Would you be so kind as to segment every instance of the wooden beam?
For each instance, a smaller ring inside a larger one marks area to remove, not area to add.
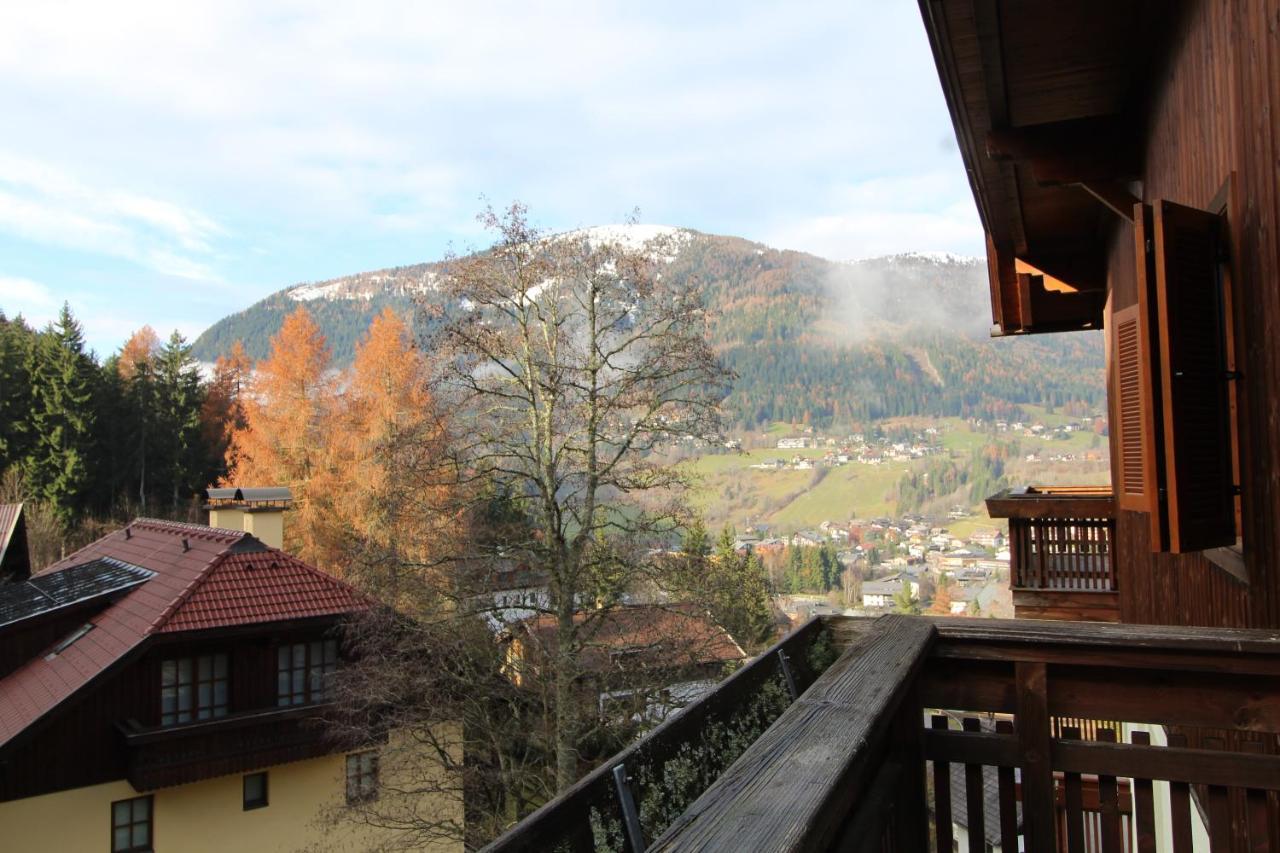
[[[993,323],[1005,332],[1021,330],[1017,292],[1017,277],[1014,252],[1011,246],[997,244],[988,232],[987,246],[988,271],[992,305]]]
[[[1086,182],[1078,185],[1086,192],[1100,202],[1108,209],[1129,223],[1134,222],[1134,208],[1136,204],[1140,204],[1141,200],[1134,196],[1125,185],[1113,182]]]
[[[1029,167],[1034,180],[1042,186],[1060,186],[1073,184],[1125,182],[1141,177],[1141,155],[1129,124],[1120,116],[1085,118],[1017,128],[993,126],[986,139],[987,155],[995,161],[1012,161]]]
[[[1052,744],[1052,768],[1059,771],[1148,779],[1263,790],[1280,790],[1280,756],[1216,750],[1169,747],[1154,747],[1117,743],[1055,740]]]
[[[1015,726],[1022,763],[1023,814],[1026,849],[1034,851],[1054,850],[1056,846],[1054,784],[1050,759],[1050,725],[1048,705],[1047,669],[1044,663],[1019,662],[1015,667],[1016,713]]]
[[[1256,752],[1236,752],[1217,749],[1194,749],[1071,739],[1048,739],[1050,768],[1054,771],[1245,788],[1260,790],[1280,790],[1280,757]],[[930,760],[998,767],[1017,767],[1022,760],[1023,739],[1012,735],[941,730],[924,730],[925,757]]]

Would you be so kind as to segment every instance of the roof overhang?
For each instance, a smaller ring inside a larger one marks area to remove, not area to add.
[[[1161,39],[1151,0],[918,0],[987,241],[994,335],[1101,328],[1107,283],[1107,258],[1112,220],[1117,215],[1131,218],[1141,172],[1147,79]]]

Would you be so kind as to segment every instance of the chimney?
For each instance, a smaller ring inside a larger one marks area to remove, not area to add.
[[[286,487],[269,487],[265,488],[210,488],[205,491],[206,501],[205,509],[209,512],[209,526],[245,531],[269,547],[283,549],[283,529],[284,513],[290,506],[292,498],[290,489]]]

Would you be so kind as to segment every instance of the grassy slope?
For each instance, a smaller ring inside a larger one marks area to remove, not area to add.
[[[684,464],[701,480],[692,500],[713,527],[750,521],[768,525],[774,532],[787,533],[828,520],[834,522],[896,514],[897,508],[891,499],[896,483],[913,463],[895,462],[878,465],[849,464],[824,471],[762,470],[749,467],[768,460],[798,456],[820,458],[826,449],[781,450],[767,447],[738,453],[729,452],[704,455]],[[991,443],[1018,442],[1021,454],[1079,453],[1092,449],[1107,451],[1104,438],[1095,449],[1091,432],[1074,432],[1068,440],[1050,440],[1022,435],[1012,436],[970,431],[966,422],[958,418],[930,420],[912,419],[914,426],[936,425],[943,430],[942,445],[958,456],[968,455]],[[1010,478],[1015,482],[1049,482],[1065,484],[1094,484],[1108,482],[1106,463],[1026,463],[1019,457],[1010,461]],[[958,535],[966,535],[975,529],[1005,526],[988,518],[980,503],[969,518],[950,521],[946,526]],[[776,425],[769,433],[790,434],[790,428]]]

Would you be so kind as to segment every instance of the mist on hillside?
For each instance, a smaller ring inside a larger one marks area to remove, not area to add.
[[[860,343],[872,339],[898,338],[913,329],[924,331],[948,331],[972,338],[983,338],[989,334],[991,319],[985,264],[976,259],[916,254],[905,254],[831,265],[823,283],[830,306],[828,321],[824,325],[840,343]]]

